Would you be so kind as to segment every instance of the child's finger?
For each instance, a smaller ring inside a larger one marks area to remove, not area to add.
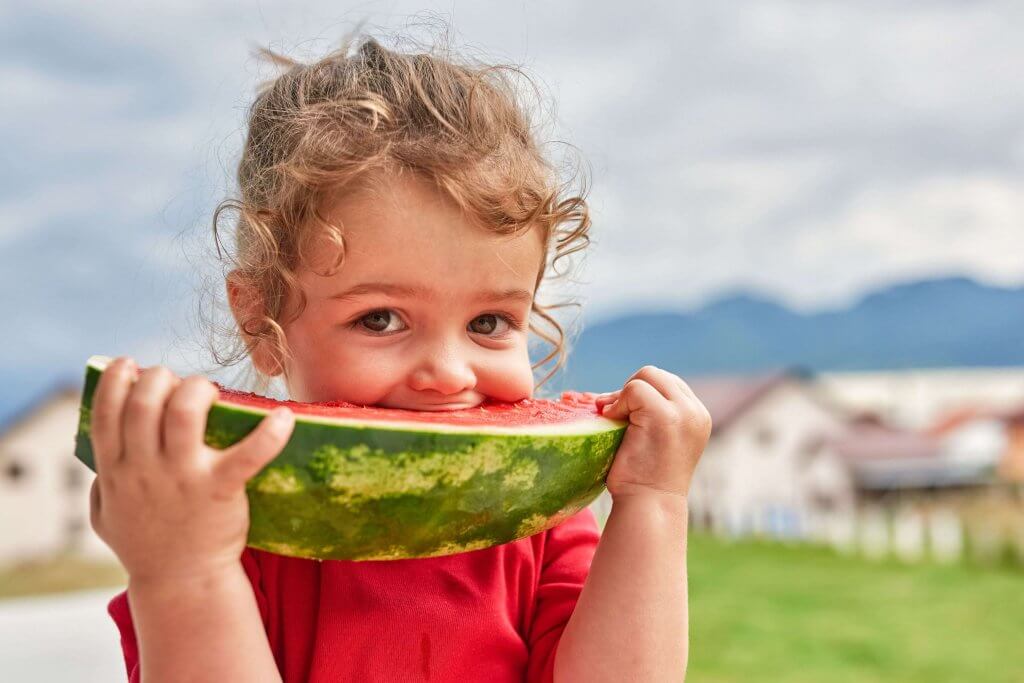
[[[129,358],[121,357],[114,360],[101,375],[93,399],[91,409],[90,434],[97,473],[103,472],[122,457],[122,416],[125,400],[130,391],[135,372],[134,362]]]
[[[163,417],[163,456],[173,460],[182,460],[203,446],[208,414],[211,406],[219,396],[219,391],[213,383],[201,376],[191,376],[184,379],[169,399]]]
[[[618,398],[620,391],[616,389],[616,391],[600,394],[595,397],[595,402],[598,407],[612,403]]]
[[[627,404],[620,395],[614,399],[611,403],[603,404],[599,406],[601,415],[608,418],[615,419],[623,419],[627,417],[629,412]]]
[[[627,382],[616,401],[604,408],[603,415],[613,419],[629,419],[631,423],[636,424],[643,422],[645,414],[659,419],[672,417],[673,409],[671,403],[665,400],[658,390],[642,379],[632,379]]]
[[[173,389],[180,381],[170,370],[162,366],[155,366],[145,370],[133,387],[127,399],[124,416],[124,457],[126,461],[139,463],[150,462],[159,456],[161,445],[161,422],[166,403]]]
[[[609,404],[600,406],[599,410],[601,415],[607,418],[614,419],[625,419],[628,415],[628,408],[625,403],[625,402],[620,399]]]
[[[215,467],[216,480],[223,483],[222,492],[229,494],[254,476],[284,448],[292,432],[294,425],[294,415],[288,408],[278,408],[265,417],[250,434],[237,443],[222,451]]]
[[[630,379],[641,379],[653,387],[665,398],[671,401],[681,401],[688,397],[680,385],[680,379],[674,374],[652,365],[647,365],[638,370]]]

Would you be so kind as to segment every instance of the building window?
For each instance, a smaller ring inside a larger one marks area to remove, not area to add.
[[[766,448],[771,446],[774,441],[774,433],[770,427],[762,426],[757,428],[754,435],[755,441],[759,447]]]
[[[825,439],[819,435],[808,439],[801,445],[800,452],[800,461],[805,466],[811,464],[814,460],[822,451],[825,444]]]
[[[65,481],[67,489],[71,491],[77,491],[83,486],[84,480],[84,472],[85,466],[77,462],[71,462],[66,471],[66,477]]]
[[[835,497],[827,493],[816,491],[811,494],[811,502],[816,511],[827,513],[835,512],[838,508],[838,502]]]
[[[66,550],[74,552],[81,550],[85,536],[84,532],[86,528],[85,520],[80,517],[73,517],[65,520],[65,536],[64,541]]]
[[[23,481],[27,474],[27,469],[22,464],[15,460],[11,460],[4,468],[4,475],[7,480],[15,482]]]
[[[74,517],[67,520],[66,525],[66,532],[73,537],[80,535],[85,529],[85,523],[83,519],[78,517]]]

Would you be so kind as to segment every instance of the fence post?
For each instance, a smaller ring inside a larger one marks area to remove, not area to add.
[[[918,561],[923,557],[925,540],[923,522],[921,513],[913,509],[904,508],[896,514],[893,524],[893,547],[896,555],[901,559],[908,562]]]
[[[928,516],[929,545],[932,558],[939,562],[946,563],[958,562],[962,557],[964,547],[963,526],[959,517],[951,508],[939,508],[931,512]]]
[[[874,508],[866,508],[860,516],[859,525],[859,539],[862,552],[871,559],[880,559],[888,555],[890,548],[890,538],[888,520],[883,512]]]

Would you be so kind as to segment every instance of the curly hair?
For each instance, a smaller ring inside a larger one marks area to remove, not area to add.
[[[217,253],[240,282],[260,294],[254,312],[230,331],[230,348],[224,353],[212,345],[214,359],[224,367],[245,359],[258,344],[270,344],[276,359],[289,354],[282,325],[298,317],[307,304],[295,274],[314,238],[325,237],[338,246],[339,256],[331,271],[341,267],[344,257],[344,230],[326,220],[320,210],[328,193],[352,187],[387,169],[407,169],[436,185],[474,220],[501,235],[537,228],[544,239],[544,259],[536,283],[566,275],[557,263],[588,246],[590,222],[585,178],[580,192],[571,191],[572,178],[560,183],[556,167],[542,153],[530,116],[513,75],[523,75],[535,94],[538,88],[517,66],[484,64],[434,50],[413,55],[387,49],[372,37],[358,38],[358,30],[345,38],[340,48],[307,65],[261,47],[259,53],[284,70],[274,79],[261,85],[248,113],[248,132],[237,174],[238,196],[221,201],[213,214],[213,230]],[[567,356],[567,335],[552,310],[577,304],[570,301],[541,306],[535,294],[528,329],[551,349],[531,367],[552,366],[536,386],[541,386],[563,366]],[[236,215],[233,254],[223,249],[219,229],[226,212]],[[271,379],[257,371],[255,390],[265,392]],[[283,320],[285,301],[299,301],[288,321]]]

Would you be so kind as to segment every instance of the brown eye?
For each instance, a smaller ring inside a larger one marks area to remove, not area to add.
[[[487,314],[476,317],[471,323],[469,327],[470,331],[480,334],[492,334],[497,328],[499,324],[499,317],[493,314]]]
[[[390,311],[384,310],[378,311],[374,311],[364,316],[360,319],[360,323],[367,329],[374,332],[385,332],[391,323],[392,316]]]

